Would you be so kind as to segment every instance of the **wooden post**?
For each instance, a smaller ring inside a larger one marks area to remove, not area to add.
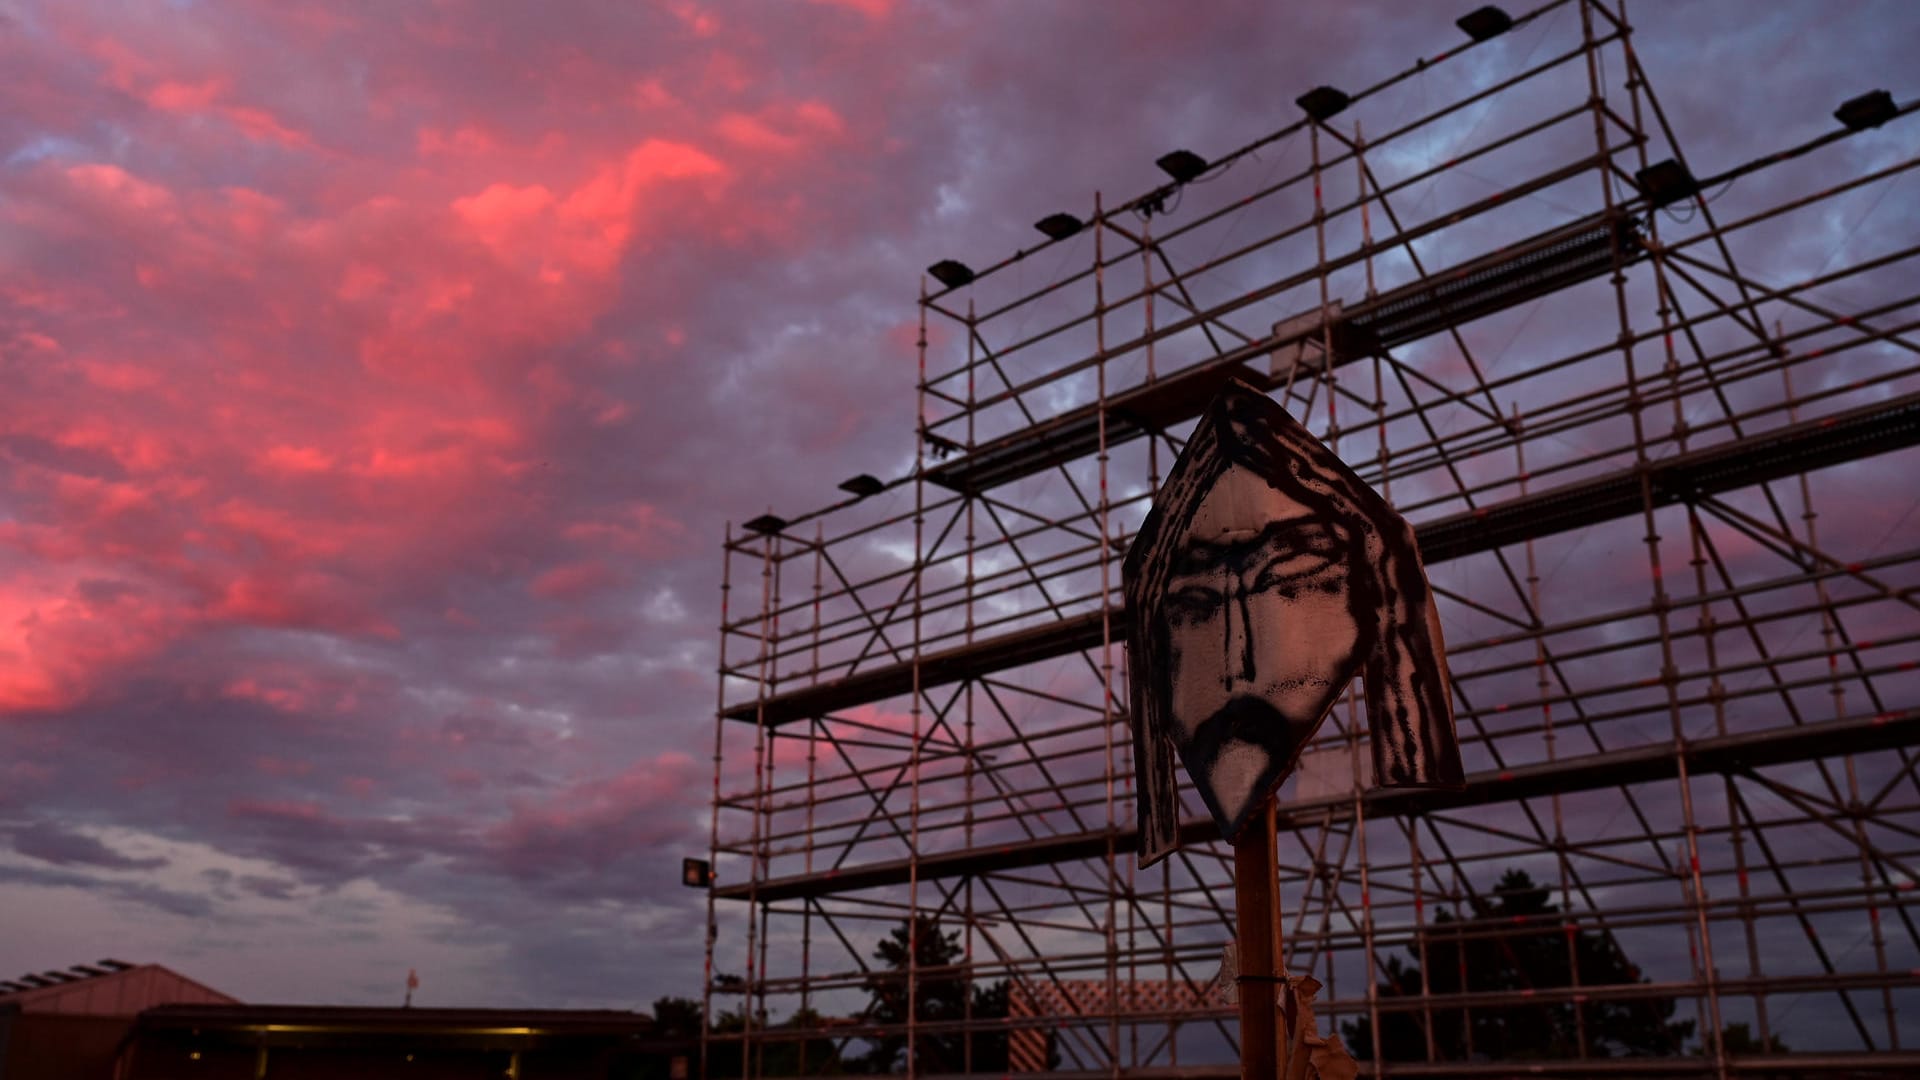
[[[1241,1080],[1277,1080],[1284,1049],[1278,1009],[1282,994],[1280,913],[1277,898],[1276,826],[1274,798],[1269,796],[1262,809],[1248,821],[1234,847],[1240,1019]]]

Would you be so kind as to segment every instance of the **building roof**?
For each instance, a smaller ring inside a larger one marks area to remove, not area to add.
[[[188,1027],[200,1029],[301,1030],[312,1032],[434,1031],[455,1034],[483,1032],[521,1034],[623,1034],[649,1031],[654,1023],[646,1014],[624,1010],[589,1010],[381,1007],[292,1005],[250,1005],[234,1003],[165,1005],[147,1010],[140,1017],[143,1028]]]
[[[80,1015],[131,1016],[155,1006],[187,1003],[236,1005],[238,1000],[157,964],[135,965],[109,958],[92,965],[82,964],[63,969],[32,973],[0,981],[0,1008],[30,1013],[59,1013]]]
[[[644,1013],[616,1010],[372,1007],[288,1005],[170,1005],[148,1009],[136,1020],[136,1037],[141,1045],[188,1044],[195,1046],[241,1045],[257,1047],[352,1048],[380,1047],[514,1050],[562,1047],[620,1047],[633,1052],[682,1051],[688,1039],[658,1037],[653,1019]]]

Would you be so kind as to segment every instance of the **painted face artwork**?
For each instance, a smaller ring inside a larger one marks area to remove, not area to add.
[[[1129,552],[1123,571],[1133,630],[1129,641],[1142,863],[1147,866],[1177,847],[1178,805],[1172,759],[1180,757],[1223,835],[1230,839],[1292,768],[1327,713],[1357,673],[1364,675],[1376,777],[1385,786],[1458,786],[1462,778],[1439,624],[1410,527],[1344,464],[1259,390],[1231,381],[1202,417]]]
[[[1286,497],[1245,468],[1231,467],[1207,493],[1177,546],[1164,609],[1172,718],[1183,736],[1182,755],[1192,775],[1207,778],[1202,790],[1223,807],[1244,804],[1272,763],[1291,764],[1341,688],[1333,683],[1354,650],[1356,629],[1347,617],[1351,536],[1336,522],[1316,520],[1306,507]]]

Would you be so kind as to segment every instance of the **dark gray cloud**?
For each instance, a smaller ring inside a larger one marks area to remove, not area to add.
[[[113,870],[151,870],[167,865],[168,860],[159,857],[135,858],[116,850],[96,838],[66,829],[49,822],[37,822],[10,829],[12,846],[17,853],[58,866],[77,866]]]

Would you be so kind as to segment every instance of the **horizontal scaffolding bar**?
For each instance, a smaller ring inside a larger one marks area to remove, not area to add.
[[[1555,292],[1610,270],[1616,244],[1627,263],[1645,254],[1635,220],[1616,214],[1612,219],[1596,215],[1546,232],[1421,279],[1342,312],[1333,331],[1335,367]],[[1324,331],[1319,321],[1302,319],[1281,324],[1285,329],[1107,400],[1106,445],[1115,446],[1197,417],[1229,374],[1269,388],[1284,380],[1285,374],[1257,375],[1244,364],[1288,345],[1319,341]],[[1098,451],[1100,432],[1099,406],[1096,402],[996,439],[957,459],[926,470],[928,480],[955,491],[974,494]]]
[[[1367,818],[1426,813],[1675,778],[1683,756],[1690,774],[1736,773],[1763,766],[1892,748],[1920,741],[1920,709],[1694,740],[1679,750],[1670,741],[1472,774],[1461,791],[1374,787],[1361,795]],[[1137,836],[1131,827],[1083,832],[919,856],[919,881],[1106,856],[1110,838],[1118,852],[1135,851]],[[907,882],[913,860],[903,858],[805,875],[715,887],[716,898],[765,902],[828,895]],[[1280,829],[1318,827],[1347,820],[1352,814],[1353,797],[1345,795],[1291,803],[1279,809]],[[1181,824],[1182,843],[1193,844],[1219,839],[1211,819],[1191,819]]]
[[[1432,564],[1626,516],[1641,511],[1644,485],[1658,508],[1920,444],[1920,393],[1910,395],[1803,422],[1419,524],[1416,531],[1424,562]],[[1102,640],[1103,611],[1095,610],[920,657],[918,683],[922,690],[1097,646]],[[915,662],[895,663],[723,709],[725,718],[777,725],[911,692],[915,685]],[[1114,611],[1112,631],[1117,639],[1125,633],[1124,612]]]

